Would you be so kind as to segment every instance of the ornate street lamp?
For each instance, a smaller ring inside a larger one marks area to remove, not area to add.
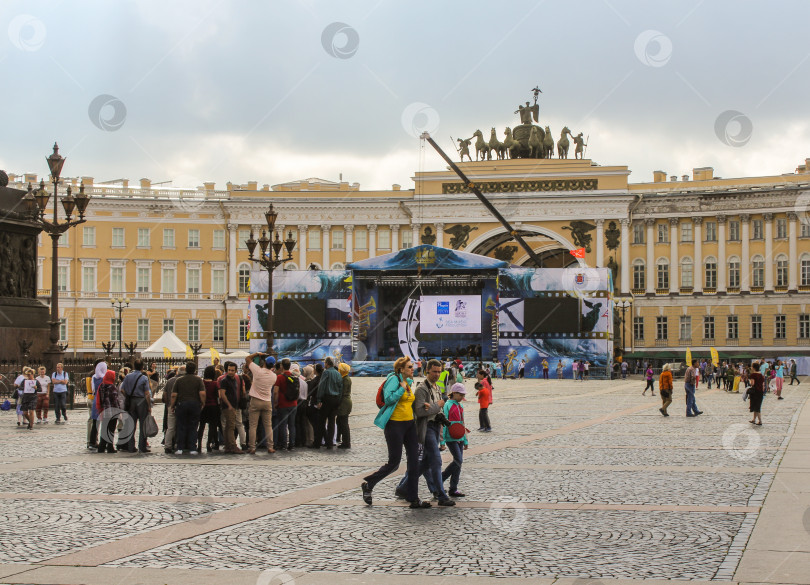
[[[84,185],[81,185],[79,194],[73,197],[71,187],[67,186],[66,195],[60,199],[66,218],[60,222],[58,218],[58,211],[60,198],[58,194],[59,181],[65,160],[58,152],[58,146],[55,142],[52,154],[46,159],[49,167],[54,196],[53,207],[53,218],[50,222],[45,217],[50,195],[45,189],[44,179],[40,181],[39,188],[35,193],[29,183],[28,192],[23,199],[28,212],[43,231],[52,238],[52,258],[50,330],[49,337],[51,344],[45,352],[46,360],[51,368],[55,368],[55,364],[62,361],[64,351],[59,344],[58,279],[58,241],[62,234],[72,227],[85,222],[85,214],[90,198],[84,191]],[[74,211],[78,212],[78,218],[72,218]]]
[[[621,342],[622,340],[622,355],[624,355],[626,346],[625,345],[625,314],[626,310],[632,306],[632,299],[628,298],[620,298],[615,301],[615,306],[621,309],[622,331]]]
[[[118,316],[117,322],[118,324],[118,344],[119,362],[123,365],[122,356],[122,350],[123,346],[122,341],[122,310],[130,304],[130,298],[113,298],[109,300],[114,309],[117,310]]]
[[[274,270],[279,266],[293,259],[293,253],[296,243],[292,236],[292,231],[289,231],[286,240],[282,240],[275,227],[278,214],[271,203],[265,215],[268,230],[262,229],[260,238],[256,241],[252,229],[249,238],[246,242],[250,260],[259,264],[268,271],[268,298],[267,311],[268,315],[267,338],[267,353],[272,353],[274,341],[273,318],[273,287],[272,283]],[[253,257],[258,244],[260,251],[259,257]],[[267,234],[275,235],[272,240]],[[282,255],[282,251],[286,251],[286,256]]]

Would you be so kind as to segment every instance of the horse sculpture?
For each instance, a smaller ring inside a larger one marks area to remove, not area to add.
[[[500,160],[505,158],[505,150],[504,144],[497,139],[496,130],[494,127],[491,130],[491,136],[488,145],[491,150],[495,152],[496,158]]]
[[[563,159],[567,159],[570,144],[567,135],[570,134],[570,130],[566,125],[561,132],[561,137],[557,144],[558,158]]]
[[[476,130],[473,136],[476,140],[475,146],[476,152],[476,161],[480,160],[479,159],[479,155],[481,155],[481,160],[491,160],[491,149],[488,144],[484,141],[482,133],[480,130]]]
[[[543,142],[543,158],[549,159],[553,157],[554,147],[554,141],[552,136],[550,130],[549,126],[545,126],[545,136]]]
[[[537,127],[532,127],[531,129],[530,136],[528,141],[529,153],[530,158],[543,158],[543,141],[540,136]]]
[[[513,138],[511,128],[507,127],[504,132],[505,138],[503,143],[505,150],[505,155],[508,155],[509,158],[514,158],[514,149],[520,147],[520,143]]]

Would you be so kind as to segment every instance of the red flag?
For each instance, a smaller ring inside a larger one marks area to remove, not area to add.
[[[579,249],[570,250],[570,254],[577,258],[585,258],[585,248],[577,248]]]

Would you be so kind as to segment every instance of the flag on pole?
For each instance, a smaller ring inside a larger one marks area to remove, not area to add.
[[[185,347],[185,354],[186,358],[190,359],[194,359],[193,351],[188,344]]]
[[[719,361],[719,355],[717,351],[714,347],[710,347],[710,351],[712,363],[715,367],[718,367],[720,362]]]
[[[687,347],[686,352],[686,359],[687,367],[691,366],[692,364],[692,358],[691,349]]]
[[[172,356],[171,350],[165,346],[162,348],[165,359],[166,358],[171,358]]]
[[[571,255],[572,255],[577,258],[585,258],[585,249],[584,247],[582,248],[575,249],[569,251]]]
[[[213,347],[209,349],[211,356],[212,360],[215,359],[220,359],[220,355],[218,351],[214,348]]]

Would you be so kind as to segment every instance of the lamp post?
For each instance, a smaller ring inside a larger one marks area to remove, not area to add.
[[[278,215],[271,203],[265,215],[268,230],[262,229],[261,237],[256,241],[252,229],[249,238],[246,242],[250,260],[258,263],[268,271],[268,299],[267,310],[268,314],[267,331],[267,352],[272,354],[274,341],[273,318],[273,271],[279,266],[293,259],[292,254],[296,244],[290,230],[286,240],[281,240],[279,234],[275,229],[275,225]],[[255,258],[254,253],[258,243],[261,253],[259,257]],[[272,240],[267,236],[268,232],[275,235]],[[282,249],[286,250],[287,257],[282,256]],[[272,248],[268,254],[268,247]]]
[[[632,300],[624,298],[617,301],[616,304],[617,307],[621,308],[622,330],[622,339],[621,337],[622,345],[622,356],[625,351],[625,332],[626,328],[625,313],[628,308],[632,305]]]
[[[118,314],[117,324],[118,322],[118,344],[119,362],[123,364],[122,357],[122,350],[123,346],[122,341],[122,310],[130,304],[130,298],[121,298],[119,297],[110,299],[111,304]]]
[[[66,195],[60,199],[65,212],[65,220],[60,222],[58,218],[58,204],[60,200],[58,193],[59,180],[65,160],[58,152],[58,146],[55,142],[52,154],[46,159],[49,167],[54,196],[52,221],[45,219],[46,210],[51,195],[45,190],[44,180],[40,181],[39,188],[35,193],[29,183],[27,194],[23,198],[28,212],[43,231],[52,238],[52,258],[50,330],[49,339],[51,343],[45,353],[52,368],[62,359],[64,352],[59,344],[58,279],[58,241],[61,235],[70,228],[86,221],[84,216],[90,197],[84,193],[84,185],[80,186],[79,194],[74,198],[71,192],[71,186],[67,187]],[[78,214],[78,218],[72,219],[74,209]]]

